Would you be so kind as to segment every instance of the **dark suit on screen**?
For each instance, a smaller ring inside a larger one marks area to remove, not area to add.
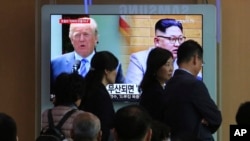
[[[166,88],[166,99],[164,120],[166,124],[170,126],[172,132],[171,135],[173,139],[177,137],[190,136],[199,137],[203,141],[209,141],[213,140],[212,134],[217,131],[221,124],[222,120],[221,113],[214,102],[211,98],[209,94],[208,90],[205,85],[202,81],[196,79],[193,75],[186,71],[181,69],[175,71],[174,75],[168,82]],[[202,119],[205,119],[208,124],[206,125],[201,123]]]
[[[75,57],[74,52],[69,52],[71,53],[67,53],[60,56],[56,58],[51,60],[51,78],[53,82],[55,80],[57,76],[63,72],[71,73],[72,71],[73,66],[75,61]]]
[[[150,87],[145,89],[142,93],[140,97],[140,99],[139,104],[143,106],[148,112],[153,119],[156,120],[162,121],[163,115],[162,117],[163,111],[163,107],[165,92],[165,90],[160,84],[157,80],[155,80],[155,84],[154,82]]]

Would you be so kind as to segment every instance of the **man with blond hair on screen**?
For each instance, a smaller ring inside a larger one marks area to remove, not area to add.
[[[98,43],[98,31],[97,26],[98,26],[96,22],[93,18],[88,17],[84,17],[82,18],[78,18],[77,22],[71,23],[69,29],[69,36],[72,46],[73,44],[74,51],[60,55],[54,58],[52,58],[51,63],[51,81],[52,87],[54,81],[58,75],[64,72],[70,73],[75,71],[76,72],[80,74],[84,77],[88,72],[90,69],[90,62],[96,51],[96,47]],[[122,65],[118,65],[117,70],[118,74],[117,72],[116,82],[118,83],[122,83],[124,82],[123,77],[121,66]]]

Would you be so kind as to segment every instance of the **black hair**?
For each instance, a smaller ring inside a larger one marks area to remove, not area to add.
[[[142,91],[151,86],[151,84],[156,82],[157,81],[156,76],[157,71],[171,58],[173,58],[173,54],[169,51],[165,49],[159,47],[155,47],[157,48],[152,49],[149,54],[147,60],[147,68],[144,76],[141,82],[140,87]]]
[[[198,57],[202,59],[203,57],[203,50],[200,44],[197,42],[193,40],[188,40],[184,42],[179,46],[177,53],[177,64],[180,65],[180,63],[187,62],[191,60],[191,59],[194,55],[198,55]]]
[[[138,140],[142,139],[146,134],[147,132],[151,127],[151,123],[152,119],[151,118],[147,112],[143,107],[139,105],[133,104],[134,105],[129,105],[121,108],[116,112],[115,117],[115,124],[114,126],[118,136],[119,140],[123,141]]]
[[[17,133],[17,126],[15,120],[10,116],[4,113],[0,113],[0,140],[3,141],[16,141]]]
[[[151,141],[162,141],[168,139],[166,138],[170,138],[170,127],[166,125],[166,124],[162,122],[157,120],[153,120],[152,124],[151,128],[152,126],[152,136]]]
[[[250,101],[246,101],[248,102],[245,102],[240,105],[236,114],[236,120],[237,124],[238,124],[242,125],[240,124],[250,125]]]
[[[96,52],[91,61],[91,66],[90,70],[87,74],[85,78],[88,83],[88,88],[94,84],[99,82],[99,83],[101,82],[103,77],[105,73],[105,70],[112,71],[116,69],[118,65],[118,60],[111,52],[107,51],[99,51],[101,52]]]
[[[56,100],[55,101],[55,106],[62,105],[69,105],[74,104],[77,100],[82,98],[85,92],[85,81],[83,77],[77,73],[62,73],[56,78],[55,82],[54,91]]]
[[[176,26],[179,27],[182,32],[183,32],[183,28],[182,23],[174,19],[166,18],[165,19],[161,19],[158,21],[157,22],[155,25],[155,31],[159,30],[160,31],[165,33],[166,29],[172,26]]]

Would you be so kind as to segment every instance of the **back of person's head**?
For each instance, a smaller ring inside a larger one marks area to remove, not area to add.
[[[193,135],[188,135],[184,134],[186,135],[181,135],[175,138],[171,138],[171,141],[202,141],[202,139],[199,139],[197,136]]]
[[[202,141],[202,139],[201,139],[196,135],[185,134],[181,134],[176,137],[172,138],[171,137],[171,141]],[[211,140],[213,139],[209,139],[207,140]]]
[[[155,120],[152,123],[152,137],[151,141],[168,141],[166,140],[170,139],[170,128],[165,124],[159,121]]]
[[[193,40],[188,40],[184,42],[179,46],[177,53],[177,64],[180,65],[182,63],[189,62],[192,58],[193,57],[196,55],[201,59],[203,58],[203,50],[200,44],[197,42]]]
[[[115,116],[115,120],[114,129],[115,137],[117,140],[118,141],[142,141],[147,140],[147,141],[151,139],[152,130],[151,129],[151,118],[144,108],[139,105],[130,105],[121,108],[116,112]]]
[[[99,118],[93,114],[88,112],[85,112],[78,115],[77,116],[74,120],[73,123],[72,136],[74,141],[100,141],[101,139],[102,134],[101,129],[101,124]]]
[[[0,141],[17,141],[17,128],[15,120],[10,116],[4,113],[0,113]]]
[[[250,125],[250,101],[247,101],[245,102],[240,105],[236,114],[236,120],[237,124],[242,125]]]
[[[165,49],[159,47],[155,47],[155,48],[151,50],[148,56],[147,61],[147,68],[145,74],[143,78],[140,86],[142,89],[143,90],[151,85],[152,82],[153,84],[156,80],[156,76],[157,72],[162,66],[166,64],[167,61],[171,58],[173,58],[173,54],[169,51]]]
[[[55,99],[55,103],[54,101],[55,106],[62,105],[71,105],[75,103],[75,102],[83,97],[85,90],[85,82],[84,78],[80,75],[76,73],[62,73],[56,78],[54,87]]]
[[[111,52],[107,51],[98,51],[100,52],[96,52],[91,61],[91,66],[90,70],[86,76],[86,80],[88,83],[91,82],[95,83],[96,82],[101,82],[103,77],[105,73],[105,70],[110,71],[112,71],[116,69],[118,65],[118,60]]]
[[[174,19],[166,18],[165,19],[161,19],[158,21],[157,22],[155,25],[155,31],[157,31],[157,30],[162,32],[165,33],[166,29],[172,26],[176,26],[180,28],[181,31],[183,31],[183,28],[182,23]]]

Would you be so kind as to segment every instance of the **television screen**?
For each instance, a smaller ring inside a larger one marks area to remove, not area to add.
[[[42,107],[44,108],[49,105],[50,87],[50,61],[54,58],[63,54],[73,51],[73,47],[69,38],[69,24],[77,22],[78,17],[91,17],[97,22],[98,30],[98,43],[95,50],[99,51],[106,50],[112,52],[120,61],[124,77],[126,77],[130,56],[132,53],[148,49],[154,46],[154,41],[155,33],[154,28],[155,24],[159,19],[168,18],[176,19],[178,21],[183,24],[183,34],[186,38],[195,40],[203,46],[204,50],[204,57],[203,59],[206,64],[203,67],[199,75],[206,84],[213,98],[216,99],[216,48],[215,7],[210,5],[104,5],[94,5],[89,7],[89,12],[84,14],[84,7],[81,5],[45,5],[42,9],[41,51],[42,71],[42,80],[41,84],[42,96]],[[110,93],[111,97],[114,101],[137,101],[140,93],[138,89],[138,85],[134,83],[126,83],[121,84],[108,85],[107,88]]]

